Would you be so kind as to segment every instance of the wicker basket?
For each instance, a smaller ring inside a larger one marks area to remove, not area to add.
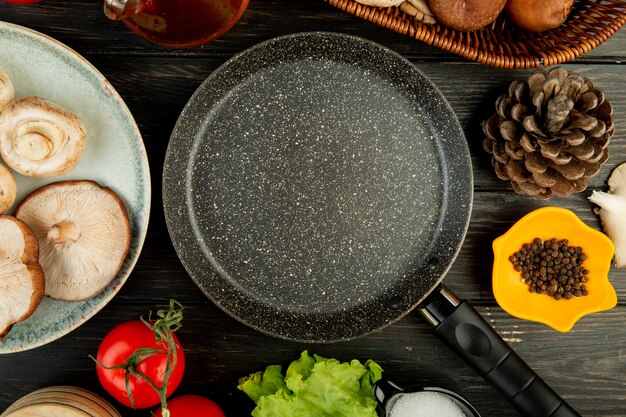
[[[504,68],[531,68],[553,65],[572,60],[588,52],[602,43],[626,23],[626,0],[576,0],[571,14],[566,22],[559,28],[541,33],[526,32],[515,27],[503,13],[490,26],[474,32],[463,32],[450,29],[440,24],[428,25],[403,12],[398,7],[380,8],[362,5],[353,0],[324,0],[329,4],[354,15],[395,31],[475,61],[492,66]]]

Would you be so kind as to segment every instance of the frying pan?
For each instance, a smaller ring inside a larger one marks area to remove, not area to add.
[[[384,47],[356,37],[327,33],[304,33],[272,39],[238,54],[213,73],[198,89],[180,115],[169,144],[163,173],[163,198],[168,229],[175,248],[189,274],[209,298],[230,315],[259,331],[291,340],[321,342],[351,339],[388,325],[415,308],[435,327],[434,332],[506,396],[524,414],[532,417],[578,415],[525,364],[467,302],[462,301],[440,284],[462,245],[471,214],[473,186],[471,161],[465,138],[454,113],[440,92],[410,62]]]

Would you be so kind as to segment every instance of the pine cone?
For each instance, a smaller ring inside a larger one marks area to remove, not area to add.
[[[543,199],[553,196],[563,197],[585,189],[590,178],[596,174],[608,157],[607,147],[614,130],[612,107],[601,90],[589,79],[559,67],[549,71],[537,70],[526,81],[516,80],[510,86],[507,94],[500,96],[496,103],[496,113],[481,124],[486,137],[483,143],[484,149],[492,155],[492,164],[498,177],[511,183],[512,188],[519,194],[531,195]]]

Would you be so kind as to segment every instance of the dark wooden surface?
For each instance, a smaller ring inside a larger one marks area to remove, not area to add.
[[[616,309],[582,318],[569,333],[561,334],[543,325],[516,319],[503,312],[495,302],[490,288],[491,242],[527,211],[548,204],[571,208],[591,226],[600,227],[587,199],[588,191],[570,198],[541,202],[515,195],[506,184],[496,178],[481,147],[482,136],[479,123],[492,112],[494,101],[512,79],[529,76],[530,72],[501,70],[478,65],[337,11],[320,0],[253,0],[239,24],[221,39],[203,47],[190,50],[172,50],[149,44],[119,24],[105,19],[100,2],[46,0],[36,6],[15,6],[0,2],[0,20],[20,24],[52,36],[85,56],[107,77],[126,102],[141,129],[149,157],[153,183],[153,205],[147,239],[141,257],[131,277],[112,302],[86,324],[56,342],[30,351],[0,356],[0,411],[30,391],[54,384],[77,385],[102,394],[89,354],[96,353],[100,339],[116,324],[133,319],[176,298],[186,306],[185,324],[179,335],[185,347],[188,366],[185,379],[177,393],[196,393],[215,399],[230,416],[248,416],[253,405],[235,389],[237,379],[273,363],[286,364],[303,350],[344,359],[375,359],[384,367],[386,376],[405,386],[435,385],[455,390],[468,398],[484,416],[504,417],[517,415],[499,395],[432,335],[428,326],[414,313],[385,329],[350,342],[313,345],[291,343],[259,334],[226,315],[209,301],[186,274],[173,249],[166,230],[161,203],[161,171],[169,135],[182,108],[195,89],[216,68],[235,53],[274,36],[302,31],[337,31],[361,36],[388,46],[411,60],[438,85],[457,113],[467,135],[473,158],[476,191],[471,225],[465,243],[445,282],[457,293],[471,302],[529,364],[584,416],[626,416],[626,271],[611,270],[610,277],[620,300]],[[598,176],[591,181],[591,188],[602,189],[611,169],[626,158],[626,30],[621,30],[602,46],[566,66],[598,81],[614,105],[616,133],[610,145],[611,156]],[[149,411],[134,411],[118,406],[124,416],[149,416]]]

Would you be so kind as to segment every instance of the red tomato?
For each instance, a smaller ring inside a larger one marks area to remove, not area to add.
[[[139,348],[163,348],[163,345],[156,345],[154,332],[150,329],[140,320],[133,320],[119,325],[109,332],[101,342],[96,359],[100,364],[109,367],[121,364]],[[105,390],[121,403],[129,407],[132,405],[126,389],[125,374],[125,369],[106,369],[97,365],[96,368],[99,380]],[[146,382],[130,374],[129,385],[133,396],[135,408],[139,409],[152,407],[160,403],[160,398],[157,392]],[[143,360],[136,367],[137,371],[145,375],[154,381],[158,387],[162,387],[167,360],[167,353],[160,353]],[[175,334],[174,339],[176,344],[177,362],[167,384],[167,396],[171,395],[182,381],[185,365],[184,352]]]
[[[167,405],[171,417],[225,417],[225,415],[218,405],[211,400],[201,396],[195,395],[183,395],[170,400]],[[154,413],[154,417],[162,417],[162,409],[160,408]]]

